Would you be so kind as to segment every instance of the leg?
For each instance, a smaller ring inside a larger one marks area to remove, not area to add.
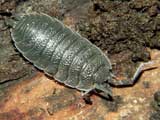
[[[116,77],[113,77],[113,79],[107,82],[112,86],[119,87],[129,86],[133,86],[136,82],[142,73],[147,70],[154,69],[158,67],[157,64],[158,63],[152,62],[146,62],[148,63],[144,63],[140,64],[140,65],[136,71],[132,79],[130,80],[117,80]]]
[[[90,98],[91,94],[89,93],[93,90],[87,90],[89,91],[81,92],[82,94],[82,96],[86,104],[90,104],[91,106],[92,102]]]
[[[95,84],[95,91],[94,92],[98,94],[100,96],[106,99],[112,100],[113,99],[112,96],[112,92],[110,86],[108,84],[104,83],[105,84]]]

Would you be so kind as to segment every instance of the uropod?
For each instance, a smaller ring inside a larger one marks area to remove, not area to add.
[[[84,96],[89,94],[91,92],[97,93],[101,96],[107,98],[111,98],[112,96],[111,87],[128,86],[133,85],[137,79],[138,76],[142,73],[142,69],[143,65],[139,67],[131,80],[116,80],[112,72],[112,67],[109,59],[99,48],[94,45],[88,40],[64,25],[64,24],[55,18],[54,18],[42,13],[34,13],[25,15],[17,16],[6,23],[11,26],[11,36],[14,42],[15,46],[22,55],[35,66],[39,69],[44,71],[44,73],[50,76],[54,77],[55,80],[63,84],[72,88],[75,88],[83,92]]]

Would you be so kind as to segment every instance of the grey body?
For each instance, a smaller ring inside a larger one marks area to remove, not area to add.
[[[55,18],[51,18],[51,17],[44,14],[32,14],[30,15],[26,15],[20,18],[20,20],[16,22],[11,31],[14,42],[17,49],[21,52],[23,56],[31,62],[38,68],[42,70],[47,74],[54,77],[58,81],[66,85],[83,91],[87,91],[91,90],[95,88],[95,84],[101,84],[105,82],[109,79],[111,79],[111,65],[109,59],[101,52],[99,48],[98,48],[86,39],[62,24],[62,23]]]
[[[11,32],[12,38],[17,49],[21,52],[24,57],[32,63],[38,68],[42,70],[48,75],[54,77],[58,81],[70,87],[83,91],[87,93],[93,90],[97,90],[103,92],[103,97],[112,96],[110,85],[117,86],[129,85],[133,85],[137,77],[142,71],[138,70],[131,81],[127,80],[117,81],[112,78],[113,74],[112,73],[112,68],[109,60],[107,56],[105,56],[103,52],[88,40],[77,33],[72,31],[71,29],[65,26],[58,20],[47,15],[43,14],[32,14],[28,15],[24,15],[19,17],[10,23],[12,27]]]

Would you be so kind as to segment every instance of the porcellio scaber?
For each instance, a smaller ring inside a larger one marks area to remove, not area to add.
[[[17,17],[8,24],[12,27],[11,31],[11,35],[15,45],[19,52],[29,61],[35,65],[38,69],[43,70],[46,74],[55,78],[58,82],[62,83],[67,86],[78,89],[78,90],[82,91],[85,95],[92,91],[96,92],[103,96],[103,97],[107,98],[112,95],[111,86],[133,85],[136,79],[139,75],[141,71],[140,69],[136,72],[132,80],[116,80],[112,72],[112,67],[109,59],[99,48],[94,45],[88,40],[76,32],[73,31],[58,20],[45,14],[41,13],[30,14]]]

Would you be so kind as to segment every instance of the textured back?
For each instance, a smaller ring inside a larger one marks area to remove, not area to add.
[[[86,91],[93,88],[95,83],[101,83],[105,81],[110,78],[110,74],[111,66],[110,62],[106,56],[94,45],[86,39],[82,37],[77,33],[66,27],[60,22],[56,19],[43,14],[32,14],[30,15],[26,15],[21,18],[21,20],[16,22],[15,26],[12,30],[12,37],[15,43],[16,48],[22,53],[24,57],[34,64],[37,67],[42,70],[47,74],[55,77],[55,79],[71,87]]]

